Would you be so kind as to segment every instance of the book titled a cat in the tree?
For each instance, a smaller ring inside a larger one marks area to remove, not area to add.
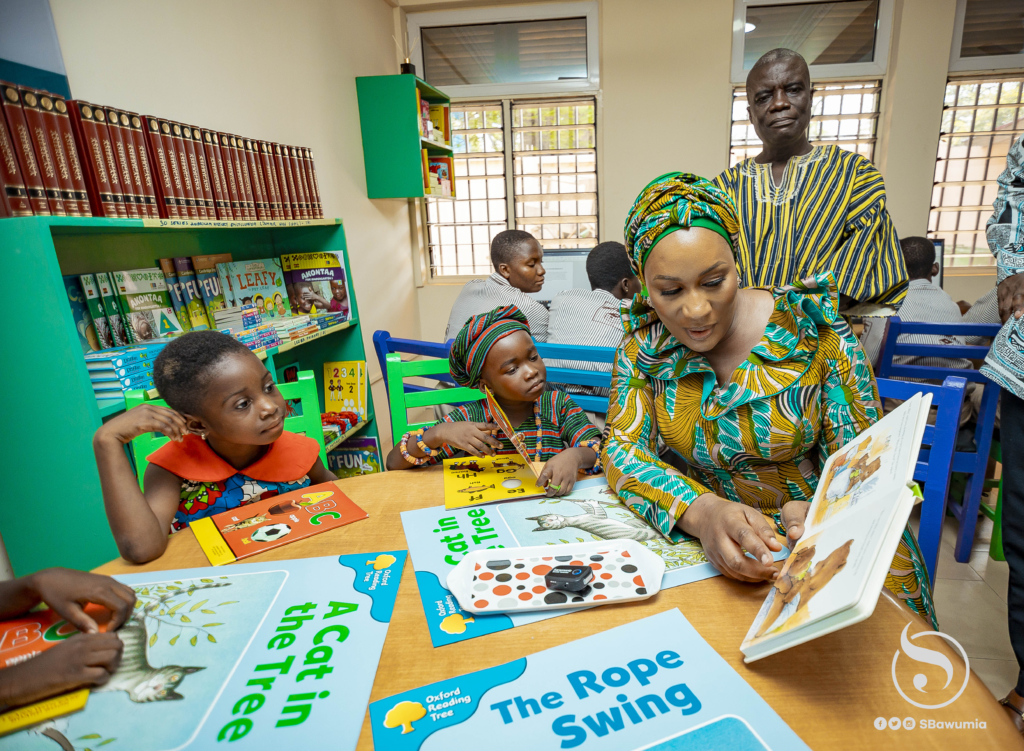
[[[918,494],[913,478],[931,403],[931,395],[918,394],[828,457],[806,519],[804,533],[791,552],[740,647],[748,663],[867,619],[873,611]]]
[[[354,503],[332,483],[322,483],[268,498],[191,522],[189,526],[213,566],[223,565],[304,538],[367,518],[368,514]]]

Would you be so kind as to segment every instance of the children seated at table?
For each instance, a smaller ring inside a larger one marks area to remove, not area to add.
[[[547,342],[549,314],[546,308],[527,294],[541,291],[544,282],[543,249],[530,233],[519,230],[507,230],[497,234],[491,242],[490,255],[494,270],[487,279],[474,280],[467,283],[453,305],[445,333],[445,341],[453,338],[471,317],[485,313],[499,306],[514,305],[524,314],[529,324],[530,333],[536,341]]]
[[[191,332],[171,341],[154,361],[154,380],[158,392],[171,408],[143,404],[112,419],[96,431],[93,441],[108,520],[122,556],[135,564],[158,558],[166,548],[169,533],[185,528],[190,522],[270,496],[337,479],[320,461],[318,441],[282,430],[288,408],[271,375],[257,356],[232,337],[213,331]],[[122,447],[146,432],[159,432],[172,440],[150,455],[142,492]]]
[[[42,602],[81,631],[31,658],[0,670],[0,712],[80,688],[100,686],[107,682],[121,662],[123,643],[113,631],[123,625],[132,613],[136,600],[135,592],[129,587],[105,576],[59,568],[51,568],[17,579],[0,582],[0,619],[9,619],[24,615]],[[95,603],[112,611],[105,633],[101,633],[95,620],[82,609],[86,603]],[[10,642],[5,648],[18,645]]]
[[[451,347],[449,359],[451,377],[460,385],[475,388],[482,384],[490,388],[510,423],[522,437],[534,461],[546,463],[537,482],[551,496],[571,493],[579,470],[596,472],[601,434],[569,396],[562,391],[546,391],[546,369],[530,336],[526,317],[516,306],[508,305],[471,318],[460,330]],[[474,456],[517,453],[508,436],[503,435],[483,400],[459,406],[437,425],[401,436],[387,458],[388,470],[409,469],[427,463],[433,464],[464,451]]]

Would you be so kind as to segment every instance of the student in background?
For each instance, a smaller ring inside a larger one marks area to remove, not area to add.
[[[532,338],[543,343],[548,340],[549,315],[546,308],[527,294],[541,291],[544,282],[543,251],[539,243],[530,233],[519,230],[507,230],[497,234],[491,242],[490,253],[494,271],[487,279],[469,281],[460,293],[452,308],[445,334],[446,341],[454,337],[471,317],[485,313],[501,306],[514,305],[527,317]]]
[[[30,659],[0,670],[0,712],[79,688],[101,686],[107,682],[121,662],[123,644],[114,631],[126,622],[135,607],[136,595],[131,588],[106,576],[60,568],[50,568],[19,579],[0,582],[0,619],[10,619],[24,615],[42,602],[82,632],[72,636]],[[97,622],[82,609],[88,603],[95,603],[112,611],[106,633],[100,633]]]

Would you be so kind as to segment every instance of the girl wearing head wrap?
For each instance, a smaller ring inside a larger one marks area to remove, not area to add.
[[[799,538],[825,459],[882,416],[878,392],[868,360],[847,323],[837,315],[837,289],[828,271],[787,288],[741,288],[734,254],[738,228],[736,210],[728,195],[708,181],[688,173],[668,173],[649,184],[636,199],[625,224],[626,248],[643,289],[621,308],[626,335],[616,354],[602,460],[610,484],[624,503],[673,542],[699,537],[708,558],[725,575],[745,581],[774,580],[773,554],[782,550],[773,527],[787,532],[791,544]],[[934,620],[930,588],[916,539],[906,530],[885,585],[916,612]],[[686,475],[658,458],[658,437],[686,462]]]
[[[547,488],[549,496],[570,493],[580,469],[596,473],[601,434],[588,420],[582,409],[564,392],[546,390],[546,369],[536,350],[525,315],[515,305],[507,305],[470,318],[454,339],[449,355],[450,374],[459,385],[471,388],[486,385],[523,441],[534,461],[546,462],[537,484]],[[461,450],[474,456],[517,453],[509,437],[504,435],[483,401],[461,405],[430,429],[406,434],[388,456],[387,469],[406,469],[456,456]]]

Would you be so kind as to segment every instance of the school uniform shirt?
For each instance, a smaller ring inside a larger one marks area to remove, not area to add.
[[[181,443],[170,441],[148,457],[148,461],[180,477],[182,481],[179,506],[172,523],[172,533],[185,528],[190,522],[310,485],[308,474],[319,456],[319,445],[316,440],[285,431],[261,459],[238,471],[213,451],[204,440],[192,434],[187,434]]]
[[[906,296],[899,310],[899,317],[904,321],[938,323],[962,323],[963,319],[958,306],[946,292],[936,284],[925,279],[910,280]],[[872,364],[877,362],[884,336],[885,318],[867,317],[864,321],[864,331],[861,339],[863,348]],[[967,369],[972,369],[972,362],[962,358],[924,357],[911,356],[893,356],[894,364]],[[897,339],[901,343],[936,345],[940,344],[962,346],[964,342],[960,336],[946,335],[903,334]]]
[[[979,323],[996,324],[1001,323],[998,308],[998,288],[995,287],[979,299],[962,317],[963,323]]]
[[[557,294],[551,303],[548,328],[548,343],[608,347],[617,348],[624,335],[619,307],[619,299],[604,289],[587,290],[571,289]],[[550,359],[545,361],[549,367],[611,372],[612,363],[601,363]],[[572,393],[598,394],[605,397],[609,390],[573,385],[564,385],[565,389]]]
[[[514,287],[503,277],[495,271],[485,279],[473,280],[466,284],[453,305],[446,329],[445,340],[453,339],[472,316],[488,312],[497,307],[508,305],[515,305],[525,314],[528,320],[532,337],[538,342],[548,342],[549,312],[544,306],[517,288]]]

